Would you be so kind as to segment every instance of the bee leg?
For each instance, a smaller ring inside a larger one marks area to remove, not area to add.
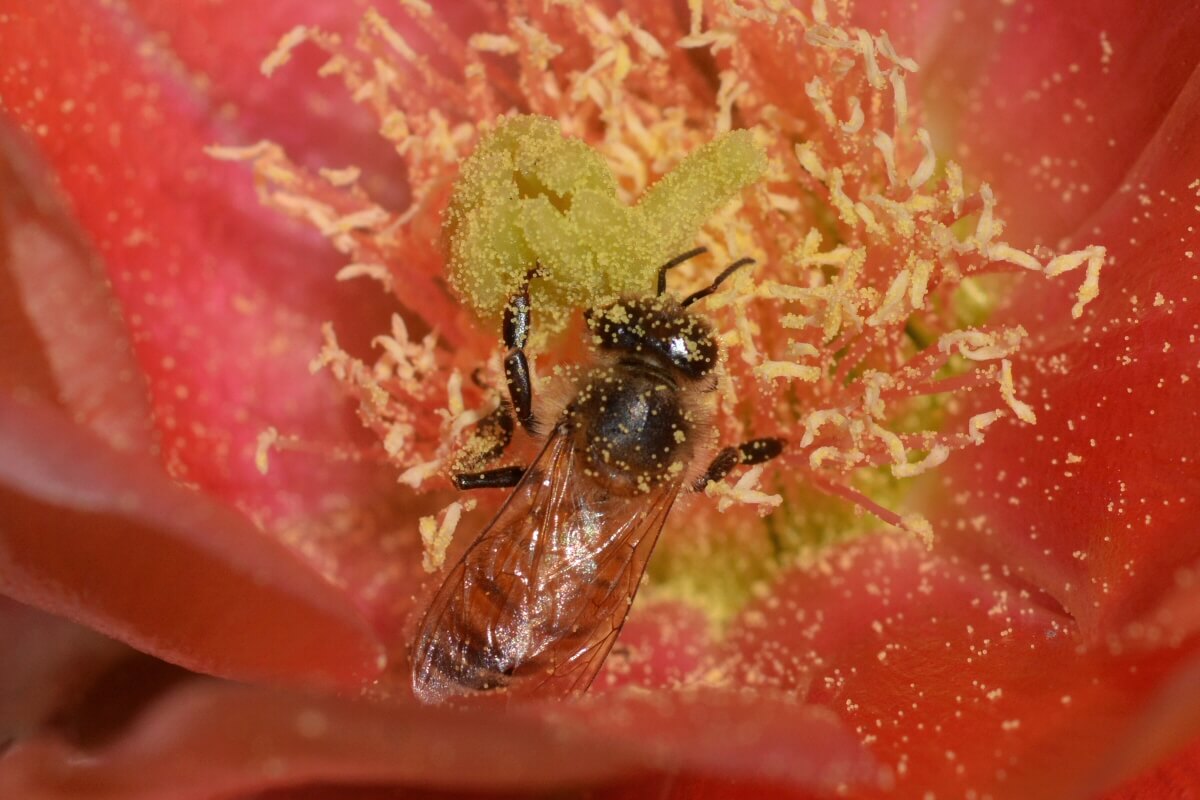
[[[511,441],[514,430],[514,421],[511,406],[506,402],[502,402],[494,411],[476,423],[472,433],[472,439],[477,438],[491,443],[490,447],[478,455],[478,460],[484,463],[494,460],[506,450]]]
[[[785,443],[784,439],[776,437],[749,440],[736,447],[725,447],[717,454],[704,474],[693,485],[693,491],[702,491],[709,481],[721,481],[737,465],[753,465],[766,462],[781,454]]]
[[[504,361],[504,370],[511,403],[517,419],[527,432],[535,433],[535,422],[532,409],[532,384],[527,357],[524,350],[530,332],[530,300],[527,286],[520,294],[511,299],[504,311],[503,322],[503,339],[508,351]]]
[[[738,446],[739,463],[746,465],[755,465],[769,461],[781,455],[786,444],[786,440],[780,437],[768,437],[746,441]]]
[[[666,273],[671,269],[707,251],[707,247],[697,247],[673,258],[659,268],[657,276],[657,295],[663,295],[666,289]]]
[[[466,490],[490,488],[511,488],[517,485],[525,472],[525,468],[513,466],[497,468],[473,473],[461,473],[453,475],[453,482],[458,490]]]

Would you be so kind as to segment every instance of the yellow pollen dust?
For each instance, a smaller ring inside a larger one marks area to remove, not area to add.
[[[641,195],[635,204],[626,205],[618,195],[619,182],[599,152],[578,139],[564,137],[558,122],[548,117],[520,116],[502,119],[495,129],[483,135],[472,154],[465,160],[444,220],[449,247],[448,277],[463,299],[485,320],[495,321],[511,298],[529,281],[538,323],[559,327],[571,313],[625,294],[645,294],[652,291],[657,266],[692,245],[702,224],[739,191],[762,176],[766,166],[766,155],[747,130],[722,134],[690,155]]]

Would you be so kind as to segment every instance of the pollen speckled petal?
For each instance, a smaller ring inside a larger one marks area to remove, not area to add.
[[[45,642],[30,639],[41,611],[0,617],[0,627],[42,647],[0,658],[0,674],[29,687],[0,735],[0,794],[19,796],[363,797],[399,792],[578,793],[593,797],[958,797],[1003,800],[1189,795],[1195,791],[1200,603],[1197,256],[1200,252],[1200,14],[1194,1],[838,0],[503,0],[42,1],[0,16],[0,330],[17,352],[0,364],[0,559],[0,592],[117,638],[45,621]],[[507,703],[509,711],[414,706],[430,668],[451,682],[424,698]]]

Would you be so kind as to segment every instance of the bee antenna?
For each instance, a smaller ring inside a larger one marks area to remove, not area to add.
[[[755,259],[748,257],[738,260],[723,270],[712,282],[709,286],[690,295],[681,302],[681,307],[688,307],[693,303],[710,295],[730,276],[741,268],[755,263]]]
[[[657,282],[657,295],[661,295],[665,292],[666,286],[666,273],[671,269],[707,251],[706,247],[700,246],[678,255],[667,262],[659,268]]]

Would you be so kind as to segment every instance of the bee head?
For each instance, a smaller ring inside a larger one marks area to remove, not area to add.
[[[597,349],[622,357],[651,362],[691,380],[698,380],[711,374],[718,362],[718,347],[709,324],[699,316],[693,314],[668,296],[625,299],[588,310],[585,315]]]

